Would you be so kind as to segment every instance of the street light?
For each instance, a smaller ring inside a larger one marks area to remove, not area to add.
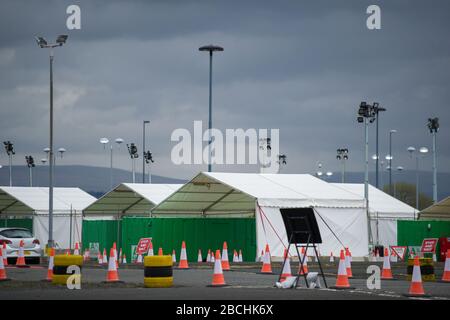
[[[399,173],[403,171],[404,171],[404,167],[402,166],[397,166],[396,171]],[[396,180],[394,183],[394,198],[397,198],[396,189],[397,189],[396,182],[397,184]],[[392,170],[389,171],[392,172]]]
[[[364,123],[365,127],[365,166],[364,189],[364,195],[366,206],[366,212],[368,224],[368,241],[370,245],[373,241],[371,233],[371,227],[369,209],[369,173],[369,123],[373,123],[376,118],[376,109],[379,105],[376,103],[370,105],[365,102],[361,102],[358,110],[358,114],[357,119],[358,123]]]
[[[12,185],[12,156],[15,155],[14,147],[13,146],[13,142],[12,144],[9,140],[3,142],[5,149],[6,152],[9,158],[9,182],[10,188]]]
[[[345,163],[347,159],[348,161],[348,154],[349,152],[347,148],[339,148],[341,149],[337,149],[337,157],[336,155],[337,160],[340,160],[342,165],[341,180],[342,183],[345,183]]]
[[[154,163],[153,156],[152,158],[152,154],[149,150],[146,152],[144,152],[144,159],[145,163],[149,165],[149,183],[151,183],[151,163]],[[145,178],[143,182],[144,184],[145,182]]]
[[[29,169],[29,178],[30,186],[31,188],[33,184],[32,181],[32,168],[35,167],[34,159],[31,155],[29,156],[25,156],[27,166]]]
[[[392,168],[392,162],[393,158],[392,153],[392,135],[395,133],[397,133],[397,130],[393,129],[392,128],[389,132],[389,154],[386,158],[389,162],[389,167]],[[392,189],[392,170],[390,170],[389,173],[389,192],[391,195],[393,194]],[[389,155],[389,159],[388,157]]]
[[[431,133],[433,138],[433,202],[437,204],[437,157],[436,152],[437,154],[436,145],[436,135],[439,129],[439,118],[435,117],[437,118],[430,118],[429,117],[427,126]]]
[[[48,160],[46,158],[42,158],[41,161],[42,165],[45,165]]]
[[[49,232],[48,241],[48,248],[54,248],[53,231],[53,160],[53,95],[53,60],[54,56],[53,49],[57,47],[61,47],[67,41],[68,35],[59,35],[57,38],[55,43],[50,44],[42,37],[35,37],[36,41],[40,48],[46,48],[50,49],[49,60],[50,58],[50,122],[49,127],[50,131],[49,140],[49,159],[51,159],[49,162],[49,224],[48,228]]]
[[[110,190],[112,190],[113,186],[113,143],[111,143],[110,146]],[[103,145],[104,150],[106,147],[106,145],[111,141],[107,138],[102,138],[98,141]],[[119,146],[124,140],[121,138],[116,138],[115,140],[115,144],[116,142]]]
[[[419,159],[420,155],[426,155],[429,151],[427,147],[420,147],[419,149],[419,153],[415,155],[416,173],[416,191],[415,195],[416,205],[416,209],[419,210],[419,204],[420,206],[419,199]],[[417,151],[415,147],[410,146],[407,149],[410,154],[411,159],[413,155],[416,151]]]
[[[139,157],[137,148],[135,144],[134,143],[130,143],[130,145],[127,144],[127,146],[131,160],[132,160],[132,175],[133,183],[135,183],[135,159],[137,159]]]
[[[60,152],[60,158],[62,159],[63,158],[63,154],[67,151],[65,148],[59,148],[58,151],[59,154]]]
[[[146,161],[145,156],[146,152],[145,151],[146,147],[145,142],[145,125],[150,123],[150,121],[146,120],[144,120],[143,123],[143,154],[142,167],[143,171],[142,176],[142,183],[145,183],[145,159]]]
[[[208,172],[211,172],[211,140],[212,118],[212,68],[213,52],[220,52],[225,50],[222,47],[213,45],[206,45],[208,46],[203,46],[199,48],[199,51],[205,51],[209,52],[209,57],[210,57],[209,61],[210,66],[209,71],[209,110],[208,125],[209,131],[208,152]]]

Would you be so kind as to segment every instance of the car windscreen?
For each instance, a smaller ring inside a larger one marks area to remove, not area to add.
[[[8,238],[31,238],[33,237],[31,233],[27,230],[21,229],[8,229],[0,232],[0,235],[5,237]]]

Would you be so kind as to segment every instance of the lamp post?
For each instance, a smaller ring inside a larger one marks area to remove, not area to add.
[[[57,47],[61,47],[67,41],[68,35],[59,35],[56,40],[55,44],[48,44],[46,40],[42,37],[35,37],[36,41],[40,48],[46,48],[50,49],[50,56],[49,54],[50,62],[50,121],[49,150],[49,159],[53,159],[53,60],[54,56],[53,49]],[[49,232],[48,239],[48,248],[54,248],[53,231],[53,161],[49,161],[49,224],[48,228]]]
[[[396,183],[398,182],[394,181],[394,198],[397,198],[397,193],[396,189],[397,189]],[[404,171],[404,167],[400,166],[397,166],[396,171],[399,173],[403,171]],[[391,169],[390,171],[392,171]]]
[[[385,157],[387,158],[385,159],[389,161],[389,167],[392,168],[392,162],[393,158],[392,151],[392,135],[395,133],[397,133],[397,130],[393,129],[392,128],[389,132],[389,155]],[[393,195],[392,184],[392,170],[390,170],[389,173],[389,192],[392,196]]]
[[[417,210],[421,210],[419,208],[420,203],[419,202],[419,156],[421,155],[425,155],[429,152],[428,148],[424,147],[420,147],[418,151],[419,151],[419,153],[415,155],[415,160],[416,170],[415,168],[416,174],[416,193],[415,191],[416,208]],[[410,154],[411,159],[413,155],[413,154],[417,151],[415,147],[410,146],[407,149]]]
[[[143,151],[142,168],[142,183],[145,183],[145,163],[146,165],[145,152],[146,147],[145,140],[145,125],[150,123],[150,121],[146,120],[144,120],[143,123]]]
[[[199,48],[199,51],[205,51],[209,52],[209,105],[209,109],[208,126],[209,130],[208,153],[208,172],[211,172],[212,167],[211,162],[211,140],[212,118],[212,68],[213,52],[220,52],[225,50],[222,47],[213,45],[206,45],[208,46],[203,46]]]
[[[112,190],[113,186],[113,145],[111,142],[110,147],[110,190]],[[104,148],[105,150],[106,145],[110,142],[108,138],[101,138],[100,141]],[[119,138],[116,138],[115,141],[119,146],[122,142],[123,144],[123,139]]]
[[[339,148],[341,149],[337,149],[337,154],[336,158],[341,161],[342,170],[341,173],[341,183],[345,183],[345,163],[348,159],[348,153],[349,153],[347,148]]]
[[[152,157],[152,153],[148,150],[147,152],[144,152],[144,156],[143,156],[145,163],[149,165],[149,183],[151,183],[151,163],[154,163],[154,161]],[[142,182],[145,183],[145,180]]]
[[[373,241],[371,233],[369,207],[369,192],[368,188],[369,180],[369,123],[373,123],[376,118],[376,113],[373,105],[370,105],[365,102],[361,102],[358,111],[358,115],[357,119],[358,123],[364,123],[365,129],[365,166],[364,189],[364,195],[366,207],[366,211],[368,226],[368,241],[370,245]],[[378,103],[374,103],[375,107]]]
[[[34,186],[33,185],[32,178],[32,168],[35,167],[34,159],[30,154],[29,156],[25,156],[27,166],[29,169],[29,179],[30,187]]]
[[[127,144],[127,146],[131,160],[132,160],[132,178],[134,184],[135,182],[135,159],[137,159],[139,157],[137,148],[135,144],[134,143],[130,143],[130,145]]]
[[[3,143],[7,154],[9,158],[9,185],[11,188],[12,184],[12,156],[16,154],[15,153],[13,145],[14,144],[9,141],[4,141]]]
[[[437,156],[436,154],[437,152],[436,147],[437,149],[436,140],[436,136],[439,129],[439,118],[432,118],[428,119],[428,125],[427,125],[433,138],[433,203],[437,203]]]

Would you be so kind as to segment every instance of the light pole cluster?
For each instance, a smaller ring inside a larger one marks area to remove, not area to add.
[[[110,146],[110,191],[113,187],[113,143],[111,143]],[[109,139],[107,138],[101,138],[100,141],[104,148],[105,149],[107,144],[110,143]],[[119,146],[125,141],[121,138],[116,138],[115,141],[115,143]]]
[[[317,168],[316,175],[318,178],[327,177],[331,177],[333,174],[333,172],[329,171],[323,172],[322,169],[323,166],[321,162],[317,163]]]
[[[345,183],[345,162],[348,160],[349,156],[349,152],[347,148],[339,148],[341,149],[337,149],[337,157],[336,155],[337,160],[341,161],[341,165],[342,169],[341,174],[341,182],[344,183]]]

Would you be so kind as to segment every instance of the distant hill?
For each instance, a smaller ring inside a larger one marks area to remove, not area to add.
[[[110,168],[75,165],[68,166],[56,166],[54,181],[56,187],[78,187],[98,198],[110,189]],[[29,169],[25,166],[13,166],[13,186],[29,186]],[[33,186],[48,186],[48,167],[38,166],[33,169]],[[132,182],[132,172],[119,169],[113,169],[113,185],[115,186],[123,182]],[[156,175],[152,175],[152,183],[185,183],[185,180],[165,177]],[[9,170],[8,166],[4,166],[0,171],[0,185],[5,186],[9,185]],[[136,173],[136,183],[142,183],[142,174]]]
[[[79,187],[97,197],[101,196],[109,190],[110,176],[110,168],[75,165],[70,166],[57,166],[55,169],[55,185],[61,187]],[[29,172],[27,167],[23,166],[13,166],[13,186],[29,186]],[[450,195],[450,173],[438,173],[438,198],[442,199]],[[33,186],[48,186],[48,167],[39,166],[33,169]],[[431,197],[432,195],[432,172],[421,171],[419,174],[420,178],[420,191]],[[113,185],[115,186],[122,182],[131,182],[132,176],[130,171],[118,169],[113,169]],[[415,184],[415,171],[404,171],[393,175],[393,182],[403,182]],[[165,177],[156,175],[152,175],[152,183],[185,183],[187,180]],[[360,172],[346,172],[346,182],[353,183],[362,183],[364,174]],[[8,166],[4,166],[0,171],[0,185],[9,185],[9,171]],[[335,172],[333,176],[324,179],[330,182],[340,182],[341,177],[339,172]],[[369,178],[371,184],[375,186],[375,174],[371,171]],[[388,173],[385,172],[382,180],[385,185],[389,183]],[[137,183],[142,181],[142,175],[137,173],[136,179]]]

